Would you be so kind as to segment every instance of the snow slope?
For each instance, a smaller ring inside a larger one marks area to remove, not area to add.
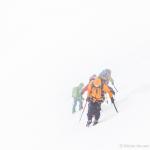
[[[88,150],[95,149],[93,150],[142,149],[150,149],[150,121],[149,117],[150,111],[149,107],[150,103],[150,73],[149,69],[150,63],[150,38],[149,1],[134,0],[118,1],[120,0],[92,1],[79,0],[73,1],[66,0],[62,1],[60,0],[52,1],[48,0],[38,1],[31,0],[21,1],[17,0],[13,1],[8,0],[0,2],[0,15],[1,19],[0,30],[0,96],[0,150],[58,150],[62,149],[67,150]],[[86,118],[86,110],[80,123],[79,120],[81,112],[71,115],[72,104],[71,89],[80,82],[87,83],[90,76],[94,73],[99,74],[103,68],[110,68],[117,87],[119,91],[115,97],[117,106],[119,113],[117,114],[111,104],[103,103],[100,122],[97,126],[89,128],[85,128]]]
[[[149,111],[150,85],[147,79],[148,79],[148,71],[146,71],[147,67],[143,68],[141,67],[146,65],[144,61],[140,63],[136,62],[131,62],[135,59],[133,55],[131,61],[129,57],[126,63],[126,67],[121,71],[114,68],[112,69],[116,71],[117,77],[116,81],[119,89],[119,91],[116,95],[116,104],[119,111],[118,115],[115,111],[114,108],[111,104],[104,103],[102,106],[102,112],[100,121],[101,123],[94,127],[86,129],[85,125],[87,120],[85,112],[83,119],[79,124],[79,120],[81,113],[78,113],[74,115],[68,115],[69,113],[68,109],[71,111],[69,104],[67,105],[67,102],[65,102],[65,106],[69,106],[66,112],[66,110],[63,111],[65,115],[63,119],[65,123],[63,121],[63,128],[61,129],[62,137],[60,142],[65,149],[90,149],[92,148],[97,150],[100,149],[115,149],[113,150],[124,148],[133,149],[137,149],[142,148],[146,145],[145,149],[149,149],[149,140],[150,134],[149,127],[150,123],[149,116]],[[71,122],[72,124],[67,124],[66,126],[66,122]],[[124,63],[120,63],[119,65],[124,65]],[[136,67],[136,63],[138,63],[138,67]],[[133,71],[132,68],[136,68]],[[66,98],[67,100],[72,98]],[[138,69],[141,68],[141,71]]]

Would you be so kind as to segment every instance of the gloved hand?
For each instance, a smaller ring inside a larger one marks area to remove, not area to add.
[[[102,101],[98,101],[98,104],[101,105]]]
[[[112,94],[115,95],[115,93],[113,89],[112,90]]]
[[[114,98],[112,96],[111,101],[113,104],[114,102]]]
[[[105,96],[102,97],[100,102],[103,103],[105,100]]]
[[[113,89],[114,88],[109,87],[111,92],[112,92],[113,95],[115,95],[115,93]]]
[[[90,101],[90,97],[87,97],[86,100],[88,103]]]

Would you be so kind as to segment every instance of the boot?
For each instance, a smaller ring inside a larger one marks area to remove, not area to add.
[[[93,126],[97,124],[98,122],[99,121],[95,119],[93,125]]]
[[[92,122],[92,120],[88,120],[86,126],[87,127],[89,127]]]

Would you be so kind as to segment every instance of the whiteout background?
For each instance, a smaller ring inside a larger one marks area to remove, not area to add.
[[[149,117],[150,111],[150,73],[149,69],[150,61],[150,21],[149,16],[150,12],[149,8],[150,4],[148,0],[128,0],[124,1],[116,0],[107,0],[103,1],[97,0],[92,1],[86,0],[78,0],[74,1],[70,0],[35,0],[28,0],[24,1],[16,0],[12,1],[11,0],[0,1],[0,150],[58,150],[62,149],[67,150],[92,150],[123,149],[119,144],[144,145],[150,145],[150,121]],[[103,110],[101,119],[102,123],[95,127],[86,129],[85,125],[86,119],[86,113],[84,114],[83,119],[79,125],[78,121],[80,116],[80,112],[74,115],[71,114],[72,101],[71,94],[72,87],[82,81],[86,84],[90,76],[94,73],[98,74],[103,68],[111,68],[116,85],[119,91],[116,96],[116,104],[120,112],[117,115],[112,105],[103,104]],[[136,146],[135,149],[140,149]],[[144,148],[149,149],[150,147]]]

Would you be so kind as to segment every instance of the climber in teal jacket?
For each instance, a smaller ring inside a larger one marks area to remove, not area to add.
[[[82,83],[81,82],[78,86],[73,88],[72,92],[72,96],[74,100],[72,111],[72,113],[75,113],[76,111],[76,107],[78,101],[79,104],[79,109],[80,111],[83,107],[83,100],[84,98],[82,96],[82,91],[84,84]]]

